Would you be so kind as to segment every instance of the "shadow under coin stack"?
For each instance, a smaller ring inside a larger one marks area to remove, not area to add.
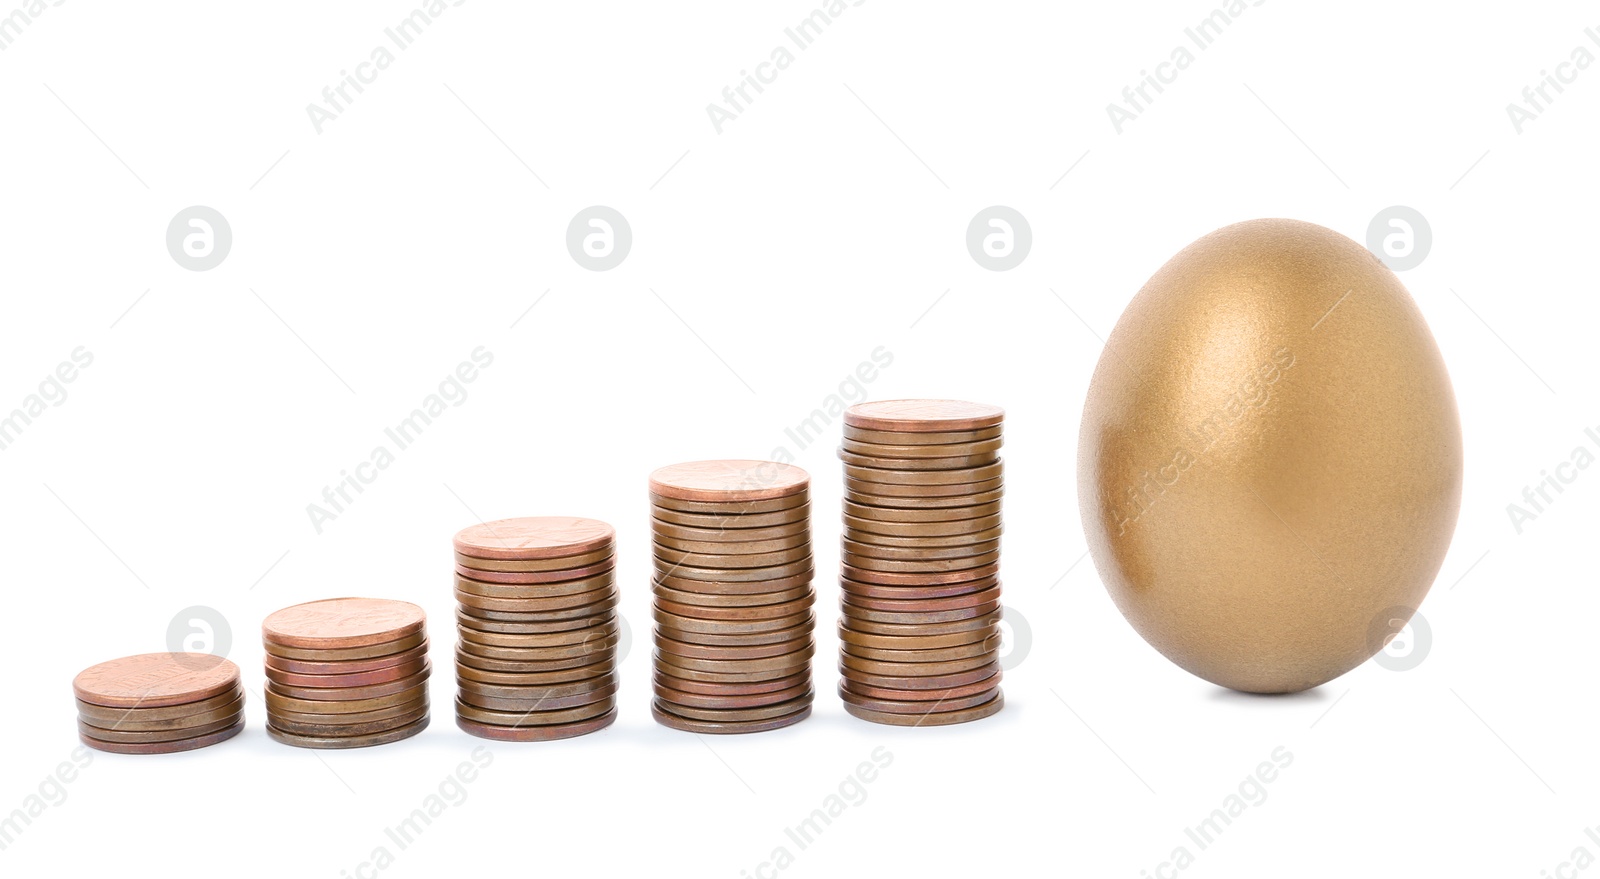
[[[126,754],[157,754],[192,750],[227,740],[242,730],[244,697],[237,665],[221,657],[198,653],[153,653],[112,660],[83,670],[74,680],[73,687],[77,701],[79,737],[83,743],[98,750]]]
[[[458,635],[456,712],[458,727],[475,736],[504,741],[544,741],[576,737],[609,726],[617,716],[616,652],[619,639],[615,577],[615,531],[608,523],[592,519],[564,517],[527,517],[483,523],[464,529],[454,537]]]
[[[840,456],[845,469],[844,532],[841,551],[841,695],[848,713],[883,724],[915,726],[961,723],[989,716],[1001,710],[999,539],[1001,531],[1001,408],[948,400],[901,400],[857,404],[847,409]]]
[[[272,613],[263,623],[269,737],[285,744],[316,749],[358,748],[399,741],[421,732],[429,723],[428,681],[430,672],[424,610],[413,603],[385,599],[339,598],[300,604]]]
[[[814,651],[813,566],[809,535],[809,477],[803,469],[771,462],[730,460],[679,464],[656,470],[648,480],[652,507],[655,635],[653,716],[666,727],[701,733],[749,733],[789,726],[809,716],[813,702],[810,663]]]

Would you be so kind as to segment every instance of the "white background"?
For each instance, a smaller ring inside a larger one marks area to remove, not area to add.
[[[0,814],[20,806],[76,747],[70,678],[92,662],[162,648],[174,613],[199,604],[226,615],[247,684],[260,693],[259,619],[283,605],[346,593],[410,599],[428,608],[434,640],[434,726],[417,739],[360,752],[308,752],[271,743],[254,696],[245,734],[216,748],[156,759],[100,755],[0,855],[6,876],[124,872],[139,864],[217,873],[374,876],[361,862],[481,743],[452,726],[450,535],[479,516],[594,515],[618,527],[625,614],[633,627],[618,723],[607,732],[553,744],[486,744],[494,762],[382,875],[610,873],[807,876],[1015,871],[1141,877],[1187,844],[1195,860],[1181,875],[1600,875],[1564,866],[1600,819],[1594,742],[1594,535],[1600,477],[1587,472],[1518,535],[1505,506],[1570,455],[1600,418],[1593,387],[1598,69],[1590,68],[1519,135],[1504,110],[1600,26],[1592,5],[1289,4],[1252,6],[1120,136],[1104,110],[1215,7],[1210,1],[1088,5],[867,2],[850,8],[720,135],[705,111],[815,6],[811,3],[466,4],[450,8],[320,135],[305,112],[415,7],[410,4],[93,4],[48,6],[0,55],[1,411],[17,406],[78,345],[95,361],[0,457],[7,610],[0,618],[6,681]],[[1370,218],[1390,204],[1415,206],[1432,222],[1433,252],[1404,275],[1450,366],[1463,420],[1468,465],[1459,529],[1423,613],[1434,631],[1430,655],[1412,672],[1366,665],[1315,691],[1288,698],[1240,697],[1187,675],[1150,649],[1117,614],[1085,553],[1074,490],[1079,409],[1104,336],[1147,277],[1189,241],[1224,224],[1265,215],[1309,219],[1362,241]],[[1006,678],[1004,712],[966,728],[899,730],[849,718],[835,695],[836,431],[804,450],[785,437],[880,345],[894,354],[871,397],[952,396],[1006,406],[1006,604],[1032,624],[1032,650]],[[706,739],[656,726],[649,716],[647,471],[681,459],[770,455],[783,445],[813,474],[819,599],[816,716],[784,732]],[[305,510],[479,345],[496,358],[454,407],[319,536]],[[1013,206],[1032,222],[1033,253],[1011,272],[985,271],[965,250],[967,221],[993,203]],[[187,272],[166,253],[167,222],[193,204],[213,206],[232,222],[233,251],[216,270]],[[636,241],[615,271],[585,271],[565,251],[567,221],[594,203],[625,213]],[[1281,745],[1294,763],[1204,852],[1184,836]],[[784,836],[879,746],[894,762],[803,852]],[[782,872],[761,865],[783,844],[795,858]]]

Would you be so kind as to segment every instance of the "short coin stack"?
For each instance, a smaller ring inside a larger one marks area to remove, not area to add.
[[[857,404],[846,411],[843,441],[839,453],[845,468],[844,533],[841,550],[841,696],[849,713],[872,722],[909,726],[952,724],[988,717],[1001,709],[999,539],[1001,531],[1001,408],[950,400],[899,400]]]
[[[468,527],[455,535],[455,594],[458,602],[457,725],[470,734],[501,741],[546,741],[582,735],[608,726],[616,719],[616,657],[619,634],[615,577],[615,530],[607,523],[593,519],[564,517],[529,517],[492,521]]]
[[[809,478],[803,469],[771,462],[726,460],[679,464],[656,470],[648,480],[652,507],[655,631],[653,716],[664,726],[701,733],[748,733],[785,727],[810,716],[813,699],[810,665],[814,650],[813,569],[809,529]]]
[[[428,682],[430,671],[424,609],[408,602],[365,598],[337,598],[301,604],[272,613],[263,623],[268,734],[277,741],[294,746],[322,749],[358,748],[398,741],[419,733],[429,725]]]
[[[157,754],[192,750],[230,739],[244,727],[244,696],[240,683],[240,671],[236,664],[223,658],[201,653],[152,653],[112,660],[86,669],[75,678],[73,687],[77,702],[79,736],[83,743],[98,750],[128,754]]]

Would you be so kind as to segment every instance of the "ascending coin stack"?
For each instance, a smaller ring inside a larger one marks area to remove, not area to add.
[[[841,696],[849,713],[873,722],[911,726],[953,724],[990,716],[1001,709],[999,540],[1001,531],[1001,408],[950,400],[900,400],[857,404],[847,410],[840,454],[845,469],[844,533],[841,551]]]
[[[239,667],[224,658],[198,653],[152,653],[117,659],[87,668],[74,679],[73,688],[77,702],[79,736],[83,743],[98,750],[126,754],[155,754],[194,750],[234,737],[244,727],[243,702]]]
[[[615,531],[609,524],[593,519],[562,517],[528,517],[487,522],[465,528],[455,536],[455,594],[458,602],[457,723],[462,730],[481,737],[505,741],[541,741],[568,738],[603,729],[616,719],[616,657],[619,634],[615,580]]]
[[[423,731],[429,724],[428,680],[430,672],[424,610],[405,601],[362,598],[337,598],[301,604],[272,613],[263,623],[268,735],[279,742],[300,747],[323,749],[359,748],[402,740]]]
[[[810,665],[814,650],[813,569],[809,530],[809,477],[802,469],[770,462],[727,460],[680,464],[655,470],[648,481],[652,508],[655,634],[653,715],[663,726],[704,733],[746,733],[782,728],[810,716],[813,699]]]

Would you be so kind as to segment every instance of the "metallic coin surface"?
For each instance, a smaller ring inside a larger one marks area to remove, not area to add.
[[[744,516],[729,516],[718,520],[727,523],[711,527],[693,526],[673,523],[658,519],[652,519],[651,525],[653,537],[696,542],[720,542],[743,543],[802,538],[809,535],[809,517],[788,523],[761,527],[745,524],[750,517]]]
[[[427,665],[426,654],[418,654],[415,658],[401,663],[369,671],[334,674],[300,674],[278,670],[269,664],[265,668],[266,677],[275,683],[291,687],[320,688],[346,688],[385,684],[403,680],[423,670]]]
[[[998,550],[965,558],[912,560],[884,559],[850,553],[841,553],[841,565],[846,568],[878,572],[911,574],[955,572],[996,565],[999,560]]]
[[[844,616],[854,623],[864,621],[910,625],[930,624],[961,621],[985,616],[999,608],[998,599],[973,607],[948,610],[915,612],[884,611],[862,607],[848,600],[848,595],[841,602]]]
[[[998,540],[1002,535],[1002,527],[996,527],[990,530],[968,534],[944,536],[923,536],[911,537],[880,534],[857,530],[847,529],[845,533],[847,537],[855,542],[895,548],[942,548],[968,546]]]
[[[801,597],[776,604],[753,606],[731,606],[725,607],[681,604],[656,596],[653,604],[656,609],[679,616],[705,620],[730,621],[756,621],[786,618],[809,610],[815,604],[815,596],[808,592]]]
[[[527,610],[513,611],[500,611],[458,605],[457,610],[458,621],[465,619],[464,624],[476,627],[481,623],[492,623],[517,626],[516,631],[528,633],[567,631],[592,625],[612,612],[608,609],[597,609],[592,613],[583,608],[562,611],[559,616],[553,614]],[[610,602],[613,609],[616,603]]]
[[[573,555],[544,558],[520,559],[495,559],[474,557],[457,552],[454,558],[458,568],[466,568],[476,571],[503,572],[542,572],[577,569],[610,561],[615,559],[615,545],[605,545],[598,549]]]
[[[458,604],[474,609],[526,614],[538,612],[548,619],[579,618],[596,615],[614,606],[618,596],[615,586],[611,585],[597,590],[574,595],[543,599],[523,598],[492,598],[475,595],[456,589],[455,596]]]
[[[200,701],[216,696],[239,686],[239,666],[224,658],[198,653],[150,653],[115,659],[89,667],[74,677],[73,688],[76,699],[98,705],[117,708],[164,707]]]
[[[847,668],[841,668],[842,679],[868,686],[907,691],[925,690],[929,691],[964,686],[988,679],[1002,671],[996,661],[990,664],[966,671],[941,675],[901,676],[878,675]]]
[[[659,468],[649,475],[649,489],[652,496],[692,502],[749,502],[788,497],[806,491],[810,476],[801,468],[777,462],[729,459],[681,463]]]
[[[678,718],[728,724],[735,723],[758,722],[778,717],[787,717],[799,710],[812,706],[814,691],[808,688],[799,696],[784,702],[760,706],[720,708],[705,708],[670,702],[658,697],[655,702]]]
[[[454,582],[456,590],[475,596],[499,599],[527,599],[537,601],[544,601],[602,590],[614,584],[616,580],[614,572],[608,571],[596,575],[550,582],[518,584],[477,580],[457,574]]]
[[[657,625],[656,632],[658,637],[666,636],[683,643],[708,646],[754,646],[796,642],[810,639],[815,622],[814,618],[805,620],[793,627],[766,632],[721,633],[693,632],[674,629]]]
[[[581,640],[590,636],[585,633],[590,629],[603,628],[616,622],[616,614],[614,610],[590,617],[582,617],[572,620],[536,621],[541,618],[536,614],[527,616],[530,621],[514,621],[487,619],[468,613],[470,609],[458,607],[456,616],[458,629],[467,628],[482,633],[533,635],[571,636]]]
[[[195,737],[160,743],[114,743],[95,738],[80,731],[79,736],[81,742],[89,747],[105,752],[123,754],[155,754],[174,753],[207,747],[227,740],[235,736],[245,728],[245,722],[241,719],[237,724],[219,731]]]
[[[840,680],[840,689],[861,697],[904,702],[943,703],[943,700],[964,698],[982,693],[990,693],[1001,683],[1001,673],[997,672],[974,682],[959,686],[930,689],[901,689],[880,687],[846,678]],[[940,704],[943,709],[953,706]]]
[[[910,678],[947,675],[970,671],[994,664],[996,657],[985,655],[966,659],[924,663],[898,662],[888,662],[858,658],[846,653],[840,653],[841,668],[891,678]]]
[[[481,671],[507,673],[541,673],[587,667],[603,660],[609,653],[588,654],[562,659],[531,660],[527,659],[507,659],[482,656],[458,649],[456,656],[457,665],[475,668]]]
[[[939,399],[863,401],[851,406],[844,412],[844,423],[851,427],[882,431],[925,432],[945,432],[987,429],[1001,425],[1005,411],[997,406],[963,401]]]
[[[848,489],[844,492],[844,499],[851,504],[878,510],[891,510],[947,513],[958,518],[982,515],[982,513],[969,513],[972,508],[999,504],[1003,497],[1003,488],[997,488],[986,491],[953,495],[930,495],[917,497],[885,495]],[[885,515],[866,517],[893,521]]]
[[[558,558],[597,552],[614,545],[615,531],[609,524],[598,520],[578,517],[522,517],[484,522],[464,528],[455,535],[453,540],[455,552],[470,557],[500,560],[521,560]]]
[[[544,648],[593,645],[617,634],[618,628],[613,614],[604,624],[567,632],[534,634],[484,632],[468,626],[458,626],[458,636],[462,639],[489,646],[531,648]]]
[[[454,568],[459,581],[463,579],[481,583],[520,586],[544,584],[555,584],[607,576],[615,570],[615,562],[609,560],[581,568],[526,572],[502,572],[478,570],[458,565]]]
[[[653,676],[653,684],[683,694],[718,697],[735,697],[747,695],[760,696],[811,685],[809,670],[786,676],[759,681],[737,682],[713,682],[689,680],[672,675],[669,670],[657,669]]]
[[[385,708],[368,711],[333,715],[324,713],[289,711],[278,709],[270,712],[270,720],[276,723],[280,721],[302,725],[351,725],[355,726],[392,720],[396,718],[425,711],[430,703],[425,690],[412,699]]]
[[[292,699],[333,702],[364,701],[409,692],[420,687],[425,687],[431,673],[431,664],[425,659],[420,669],[408,677],[382,683],[357,686],[316,688],[296,686],[270,680],[274,693]]]
[[[913,509],[891,506],[876,506],[857,503],[846,499],[843,513],[854,518],[886,522],[901,522],[905,523],[957,521],[996,515],[1001,512],[1000,502],[991,502],[974,506]]]
[[[861,518],[845,514],[842,518],[847,531],[853,534],[863,532],[904,537],[941,537],[979,533],[999,527],[1002,523],[1002,517],[996,514],[970,519],[936,522],[888,522]]]
[[[927,663],[966,659],[983,656],[993,659],[999,654],[1000,638],[993,635],[989,640],[970,644],[938,648],[900,649],[888,649],[855,645],[847,642],[841,645],[841,653],[865,659],[892,662]]]
[[[847,627],[847,621],[841,620],[837,630],[837,635],[843,644],[885,649],[934,649],[976,643],[1000,636],[1001,632],[997,625],[969,631],[942,635],[922,635],[888,636],[858,632]]]
[[[267,730],[269,737],[281,743],[298,747],[317,749],[351,749],[386,744],[412,737],[427,728],[430,718],[426,716],[410,725],[377,733],[346,736],[305,736],[297,735],[274,728],[269,719]]]
[[[464,664],[458,659],[456,665],[457,680],[505,686],[544,686],[579,682],[614,673],[616,669],[615,659],[609,657],[601,661],[587,665],[548,670],[501,672],[479,669]]]
[[[457,716],[480,723],[504,726],[518,726],[524,724],[549,724],[577,722],[592,719],[615,710],[615,698],[607,698],[597,702],[572,708],[553,711],[498,711],[481,708],[468,704],[457,698],[455,705]]]
[[[422,608],[409,602],[386,599],[356,598],[334,598],[300,604],[274,612],[262,622],[263,640],[269,644],[301,649],[341,649],[366,647],[390,641],[423,631],[427,617]]]
[[[729,594],[680,590],[660,585],[653,586],[652,591],[656,597],[676,604],[715,607],[744,607],[777,604],[803,598],[813,594],[812,586],[808,583],[771,593],[735,593]]]
[[[997,454],[989,453],[943,458],[890,458],[870,457],[841,449],[836,452],[840,460],[851,466],[920,473],[933,471],[944,472],[969,469],[988,465],[999,461]]]
[[[793,548],[761,553],[718,553],[686,552],[655,543],[652,550],[658,567],[664,562],[674,566],[695,568],[740,569],[770,568],[798,564],[810,565],[811,553],[809,542]]]
[[[759,502],[741,506],[783,504],[787,505],[763,511],[750,510],[706,509],[725,505],[695,504],[700,510],[685,510],[654,504],[651,511],[652,525],[669,524],[692,528],[703,531],[729,531],[809,524],[810,508],[807,495],[799,495],[797,504],[794,499]],[[672,502],[687,505],[693,502]]]
[[[131,718],[106,719],[93,715],[79,714],[79,724],[91,728],[90,735],[97,735],[93,729],[133,732],[155,732],[189,730],[223,721],[233,722],[239,719],[244,707],[244,699],[242,694],[235,694],[233,699],[227,703],[192,714],[168,718],[141,718],[136,716]]]
[[[708,581],[685,577],[657,575],[653,578],[653,584],[687,592],[702,593],[717,595],[742,594],[769,594],[785,591],[810,584],[815,574],[814,570],[808,569],[791,576],[777,579],[744,581]]]
[[[618,634],[611,633],[589,643],[545,647],[511,647],[480,644],[464,638],[458,643],[458,650],[474,657],[535,663],[577,659],[596,659],[616,646],[618,642]]]
[[[614,696],[617,690],[616,684],[612,684],[592,691],[564,696],[551,696],[547,695],[506,697],[488,695],[462,687],[457,698],[463,703],[479,709],[528,714],[532,718],[540,718],[555,712],[580,708],[606,699],[615,708]]]
[[[310,714],[352,714],[378,710],[414,701],[427,691],[425,686],[365,699],[353,700],[311,700],[285,695],[277,691],[275,684],[268,682],[263,688],[270,716],[272,712],[279,710]]]
[[[968,632],[999,624],[1001,617],[1001,612],[997,609],[989,614],[974,618],[957,620],[940,623],[906,624],[882,622],[846,616],[841,623],[853,630],[868,634],[904,636],[953,634],[959,632]]]
[[[337,648],[300,648],[284,646],[266,642],[263,647],[268,655],[291,660],[324,662],[352,660],[361,660],[393,655],[425,644],[427,639],[425,631],[420,631],[392,640],[361,647]]]
[[[1001,547],[998,539],[981,543],[971,543],[949,547],[889,547],[860,542],[845,536],[840,539],[841,555],[862,556],[878,559],[904,561],[962,559],[998,551]]]
[[[946,498],[963,498],[985,494],[1003,489],[1003,479],[999,477],[988,478],[977,482],[938,484],[916,484],[904,485],[861,481],[847,476],[844,480],[844,492],[846,496],[864,495],[882,499],[869,502],[884,506],[919,506],[918,501],[928,501]]]
[[[536,701],[542,698],[556,699],[592,693],[609,688],[614,690],[619,682],[615,672],[570,683],[539,686],[510,686],[486,684],[458,678],[458,685],[463,694],[468,692],[490,697]]]
[[[269,722],[272,728],[294,735],[309,737],[338,737],[372,735],[388,732],[409,726],[427,717],[428,708],[425,702],[421,706],[389,718],[356,722],[305,722],[285,718],[281,715],[272,715]]]
[[[654,642],[658,650],[678,656],[711,660],[757,659],[784,655],[803,648],[810,648],[814,646],[809,637],[801,644],[787,643],[741,646],[726,646],[702,645],[679,641],[657,632]]]
[[[79,720],[78,727],[80,734],[89,736],[103,742],[125,744],[163,743],[199,737],[220,731],[242,722],[242,717],[237,714],[229,716],[192,727],[173,729],[139,730],[108,729],[96,727]]]
[[[791,671],[809,666],[814,653],[814,647],[810,642],[797,646],[793,652],[770,657],[737,659],[727,658],[710,659],[689,657],[667,652],[658,648],[653,654],[659,667],[668,667],[675,672],[684,671],[700,671],[721,674],[740,674],[750,672]]]
[[[395,653],[385,654],[365,659],[354,659],[323,661],[283,658],[269,651],[264,654],[264,665],[270,672],[275,671],[307,675],[341,675],[377,671],[417,661],[427,656],[428,648],[427,643],[420,643],[412,648]]]
[[[810,544],[809,533],[804,532],[792,536],[765,540],[687,540],[662,535],[658,533],[653,536],[653,546],[680,553],[701,553],[715,555],[729,555],[744,556],[768,554],[807,548]]]
[[[161,707],[147,707],[143,706],[130,708],[103,706],[75,699],[79,717],[96,726],[107,726],[113,728],[122,721],[141,722],[162,721],[185,718],[225,706],[241,698],[244,692],[241,687],[235,686],[215,696],[200,700]]]
[[[844,424],[842,430],[843,437],[857,442],[887,444],[942,444],[976,442],[993,439],[1001,436],[1002,429],[1000,425],[970,430],[941,432],[921,431],[875,430]]]
[[[471,735],[491,740],[515,742],[551,741],[584,735],[606,728],[614,722],[618,712],[614,707],[609,713],[590,719],[573,723],[538,726],[525,726],[507,727],[477,722],[457,715],[456,722],[458,727]]]
[[[812,558],[808,552],[804,557],[791,563],[773,566],[746,568],[713,568],[674,563],[658,558],[652,560],[656,576],[716,582],[746,582],[778,580],[805,574],[814,571]]]
[[[733,722],[701,721],[672,714],[669,706],[662,705],[659,700],[652,700],[652,716],[662,725],[683,731],[708,734],[738,734],[768,731],[790,726],[810,716],[813,707],[809,703],[799,710],[790,715],[759,721]]]
[[[657,608],[652,612],[659,629],[670,632],[699,632],[711,634],[745,634],[773,632],[792,628],[803,624],[810,625],[814,623],[814,612],[809,609],[801,613],[769,620],[708,620],[683,616]]]
[[[658,680],[654,686],[654,694],[664,705],[706,709],[735,709],[758,708],[787,702],[812,693],[813,689],[808,678],[799,684],[785,689],[755,695],[707,695],[678,691]]]
[[[887,714],[924,715],[932,713],[946,713],[973,708],[991,702],[999,693],[997,686],[972,695],[942,698],[934,701],[910,702],[870,697],[853,691],[841,684],[837,692],[846,704]]]
[[[1000,568],[996,561],[980,567],[946,571],[920,572],[889,572],[858,568],[847,564],[841,564],[841,577],[858,582],[885,585],[902,585],[911,587],[929,584],[959,583],[995,578]]]
[[[1003,477],[1003,462],[997,461],[972,467],[926,470],[906,470],[857,465],[846,461],[844,465],[844,473],[847,478],[866,483],[908,486],[935,485],[952,485],[981,482]]]
[[[962,723],[982,719],[998,713],[1004,705],[1003,694],[998,692],[992,699],[984,704],[955,711],[918,714],[898,714],[876,711],[846,702],[844,706],[847,712],[858,718],[882,724],[904,726],[935,726]]]

